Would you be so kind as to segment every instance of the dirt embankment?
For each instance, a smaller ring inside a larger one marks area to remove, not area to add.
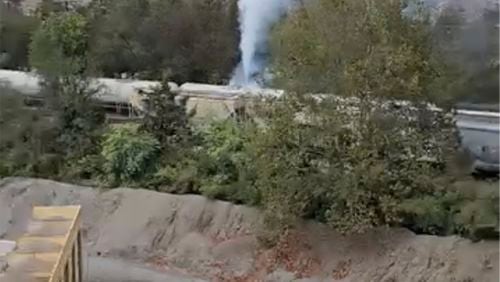
[[[181,196],[134,189],[123,188],[105,191],[94,188],[69,185],[46,180],[11,178],[0,180],[0,238],[12,239],[22,232],[32,205],[52,205],[81,204],[83,208],[84,247],[88,258],[115,259],[148,268],[143,275],[150,275],[149,268],[160,273],[174,272],[179,275],[195,277],[211,281],[423,281],[499,281],[499,242],[472,242],[455,236],[447,237],[421,236],[402,229],[386,229],[374,231],[368,234],[344,237],[317,223],[305,222],[301,227],[287,235],[276,247],[269,249],[259,247],[255,234],[259,226],[259,212],[254,209],[219,201],[212,201],[200,196],[191,195]],[[88,280],[99,281],[96,267],[93,278]],[[150,276],[139,281],[157,281]],[[101,266],[99,272],[106,272]],[[100,262],[94,265],[104,265]]]

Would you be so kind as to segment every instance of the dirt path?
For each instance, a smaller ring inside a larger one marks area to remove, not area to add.
[[[145,265],[121,260],[117,259],[97,257],[88,257],[85,261],[86,265],[84,267],[85,271],[84,276],[84,281],[91,282],[203,282],[204,280],[189,278],[181,274],[174,271],[159,271]]]

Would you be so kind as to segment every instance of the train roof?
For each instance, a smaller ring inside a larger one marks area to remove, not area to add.
[[[156,81],[119,79],[103,78],[90,79],[90,85],[99,89],[98,94],[98,99],[104,102],[126,103],[130,102],[131,98],[136,95],[141,91],[147,91],[152,88],[160,86],[160,82]],[[32,96],[36,96],[40,95],[41,88],[40,85],[41,80],[37,74],[32,72],[28,72],[5,70],[0,70],[0,86],[8,87],[22,94]],[[178,85],[172,82],[169,82],[169,86],[173,91],[177,91]]]
[[[284,92],[283,90],[260,88],[251,88],[239,87],[224,85],[216,85],[196,83],[183,83],[179,88],[179,95],[200,96],[214,96],[224,98],[233,98],[245,96],[252,96],[275,97],[280,97]]]

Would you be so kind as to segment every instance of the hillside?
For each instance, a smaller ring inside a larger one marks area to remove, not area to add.
[[[88,263],[86,276],[91,281],[119,281],[128,271],[143,281],[202,281],[187,276],[213,281],[333,281],[419,281],[497,281],[499,257],[498,242],[472,242],[455,236],[441,237],[416,235],[404,229],[381,229],[362,235],[344,237],[317,223],[305,222],[297,229],[284,236],[276,248],[266,249],[257,244],[260,214],[258,210],[192,195],[181,196],[136,189],[121,188],[112,190],[102,190],[37,179],[7,178],[0,181],[0,238],[13,239],[22,232],[31,205],[50,205],[81,204],[83,208],[84,247]]]

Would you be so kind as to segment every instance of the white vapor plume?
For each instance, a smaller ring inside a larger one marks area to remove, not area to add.
[[[293,0],[239,0],[238,4],[241,39],[240,43],[241,61],[235,72],[231,81],[231,85],[244,86],[258,86],[256,79],[257,76],[262,76],[266,58],[267,48],[267,40],[268,34],[273,24],[277,22],[287,11],[292,4]]]

